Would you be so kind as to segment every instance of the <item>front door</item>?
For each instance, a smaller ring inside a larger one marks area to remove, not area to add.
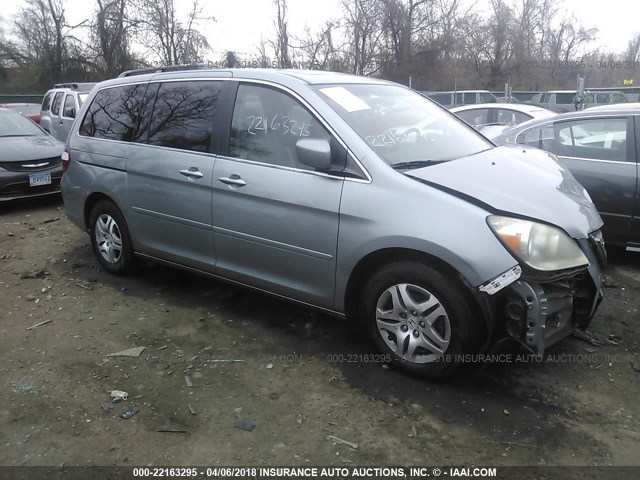
[[[331,135],[317,118],[295,98],[287,93],[270,87],[246,83],[239,86],[231,123],[228,155],[217,159],[214,171],[213,224],[218,273],[226,277],[280,294],[327,308],[333,307],[340,200],[344,178],[317,172],[297,161],[296,142],[302,138],[325,139],[331,142]],[[331,154],[339,157],[347,153],[333,141]]]

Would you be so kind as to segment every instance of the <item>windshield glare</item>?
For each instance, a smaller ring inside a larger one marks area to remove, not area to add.
[[[0,137],[13,136],[33,136],[44,135],[43,131],[30,120],[15,112],[7,110],[0,110]]]
[[[436,104],[411,90],[400,86],[388,85],[346,85],[330,86],[322,85],[317,88],[327,102],[380,157],[392,166],[396,164],[411,162],[441,162],[469,156],[488,149],[494,146],[476,131]]]

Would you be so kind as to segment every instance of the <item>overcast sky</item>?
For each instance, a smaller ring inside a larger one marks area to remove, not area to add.
[[[257,56],[256,46],[262,38],[269,41],[274,35],[274,8],[272,0],[203,0],[207,14],[216,18],[217,22],[201,25],[201,29],[207,38],[213,50],[212,56],[209,60],[217,60],[221,53],[228,50],[236,51],[242,56]],[[565,0],[561,3],[587,27],[596,27],[599,31],[597,45],[607,50],[624,51],[628,41],[640,28],[639,16],[640,6],[636,0],[608,0],[604,2],[593,0]],[[289,35],[301,35],[306,25],[313,29],[319,28],[326,20],[340,16],[340,0],[288,0],[289,14]],[[69,22],[78,22],[90,16],[95,4],[93,0],[66,0],[66,14]],[[18,10],[25,0],[2,0],[2,17],[6,20]],[[192,2],[181,0],[176,4],[185,6]],[[480,4],[486,0],[477,0]]]

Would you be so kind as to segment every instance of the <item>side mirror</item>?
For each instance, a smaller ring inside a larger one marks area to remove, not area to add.
[[[296,150],[297,160],[303,164],[311,167],[319,171],[328,171],[331,167],[331,149],[329,141],[324,139],[299,139],[296,143]]]

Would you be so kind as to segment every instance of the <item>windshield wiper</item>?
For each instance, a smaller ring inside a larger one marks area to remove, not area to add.
[[[415,161],[412,161],[396,163],[391,165],[392,168],[397,170],[412,169],[422,168],[437,163],[441,163],[440,161],[432,160],[419,160]]]

